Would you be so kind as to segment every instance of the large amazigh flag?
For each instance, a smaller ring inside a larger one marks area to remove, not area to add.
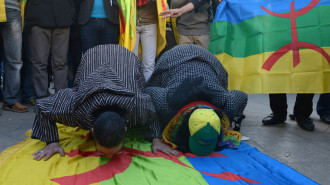
[[[128,50],[133,51],[135,45],[136,39],[136,0],[118,0],[119,7],[120,27],[120,33],[119,44],[127,48]],[[158,27],[157,34],[157,55],[165,48],[166,42],[166,24],[165,19],[162,19],[159,15],[157,22]],[[158,14],[161,12],[166,10],[167,0],[156,0]]]
[[[51,185],[55,184],[68,185],[83,185],[87,184],[102,185],[108,185],[112,184],[123,185],[156,185],[160,184],[169,185],[197,185],[215,184],[238,185],[254,184],[281,185],[289,184],[312,185],[316,183],[285,165],[263,154],[243,142],[238,150],[228,149],[213,153],[205,157],[198,157],[190,153],[181,154],[180,156],[168,156],[159,152],[155,156],[151,151],[151,143],[144,141],[140,129],[132,129],[128,131],[125,141],[125,147],[123,153],[119,154],[110,160],[98,154],[95,150],[94,140],[89,137],[89,131],[78,128],[67,127],[59,125],[60,144],[64,148],[66,155],[62,158],[58,153],[47,161],[33,161],[31,154],[34,152],[43,148],[46,144],[37,140],[30,139],[29,135],[31,131],[28,132],[28,138],[23,142],[6,150],[0,154],[0,185]]]
[[[223,0],[218,7],[214,22],[211,25],[211,41],[209,49],[221,62],[227,70],[229,75],[229,89],[237,89],[249,93],[323,93],[330,92],[330,0]]]

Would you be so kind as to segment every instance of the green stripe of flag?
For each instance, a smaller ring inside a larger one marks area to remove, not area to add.
[[[211,41],[209,49],[213,54],[226,53],[234,57],[241,58],[265,52],[274,52],[283,46],[292,42],[291,31],[291,23],[290,19],[277,17],[270,15],[263,15],[246,20],[236,25],[233,25],[226,21],[218,21],[211,24]],[[314,8],[309,12],[297,18],[296,19],[298,31],[298,41],[311,43],[321,47],[330,47],[330,6],[320,6]]]

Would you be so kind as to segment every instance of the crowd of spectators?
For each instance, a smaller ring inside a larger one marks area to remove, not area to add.
[[[18,112],[28,112],[27,103],[34,104],[35,100],[49,96],[49,89],[50,81],[54,82],[55,92],[72,86],[80,61],[82,54],[94,46],[106,44],[118,44],[119,36],[119,6],[117,0],[41,0],[28,0],[25,7],[24,20],[21,19],[21,8],[19,0],[5,0],[5,11],[0,11],[0,17],[6,17],[0,23],[1,38],[0,43],[0,75],[2,79],[0,83],[0,99],[3,103],[3,109]],[[212,0],[168,0],[168,9],[158,14],[157,9],[157,0],[136,0],[137,7],[136,26],[136,36],[137,40],[133,51],[137,56],[141,52],[145,80],[149,79],[154,70],[157,44],[157,32],[158,19],[170,17],[177,18],[176,25],[178,36],[177,44],[195,44],[207,49],[210,41],[210,25],[213,14]],[[313,94],[298,94],[294,114],[291,118],[296,119],[299,125],[306,130],[314,130],[314,124],[309,117],[312,111],[312,104]],[[262,121],[266,125],[270,125],[280,123],[286,120],[287,112],[286,98],[285,94],[271,94],[270,98],[271,114]],[[320,96],[317,111],[324,122],[330,123],[329,93]],[[139,52],[139,42],[143,50]],[[168,28],[174,28],[168,22]]]

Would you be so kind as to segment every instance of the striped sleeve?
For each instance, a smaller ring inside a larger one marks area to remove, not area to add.
[[[52,99],[54,97],[48,97],[41,99],[37,100],[35,110],[36,114],[32,130],[31,138],[40,140],[48,143],[49,142],[59,142],[59,139],[57,127],[55,121],[52,121],[49,115],[50,109],[49,109],[53,104],[54,103]]]
[[[51,121],[49,117],[47,116],[45,116],[39,112],[37,112],[32,130],[33,130],[31,137],[31,138],[36,139],[38,139],[47,143],[55,142],[59,142],[59,139],[57,127],[55,122]]]
[[[145,137],[145,138],[149,139],[158,138],[162,138],[162,132],[163,130],[160,124],[159,119],[156,119],[151,125],[150,123]]]

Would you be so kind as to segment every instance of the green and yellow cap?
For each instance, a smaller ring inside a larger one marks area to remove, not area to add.
[[[201,156],[205,156],[210,154],[215,148],[218,142],[218,136],[220,135],[221,129],[221,123],[220,119],[213,109],[196,109],[191,115],[189,119],[189,132],[190,130],[189,145],[190,151],[195,154]]]

